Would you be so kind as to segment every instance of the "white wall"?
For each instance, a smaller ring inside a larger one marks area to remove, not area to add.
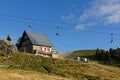
[[[52,47],[41,46],[33,45],[33,50],[36,50],[49,53],[49,51],[50,53],[52,49],[50,48]]]

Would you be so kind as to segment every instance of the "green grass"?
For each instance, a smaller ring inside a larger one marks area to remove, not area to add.
[[[96,50],[78,50],[80,51],[75,51],[69,56],[74,56],[74,57],[78,56],[82,57],[93,56],[95,54]]]
[[[68,58],[79,57],[77,56],[81,57],[85,57],[92,61],[93,60],[94,62],[94,56],[96,52],[96,50],[77,50],[79,51],[75,51],[71,53],[68,57]]]
[[[16,54],[11,54],[9,58],[7,59],[7,63],[3,63],[5,62],[3,60],[4,56],[0,56],[1,58],[1,64],[4,64],[9,67],[6,68],[10,69],[15,70],[13,69],[18,69],[32,71],[40,72],[40,73],[52,75],[56,75],[71,79],[76,80],[81,80],[79,79],[88,80],[106,80],[104,79],[111,80],[109,79],[119,80],[120,78],[120,68],[112,67],[108,66],[104,66],[96,64],[85,64],[79,61],[76,61],[64,59],[60,59],[46,58],[27,53],[14,53]]]
[[[79,57],[87,58],[90,63],[99,64],[99,61],[96,60],[95,57],[96,50],[79,50],[72,52],[71,55],[68,56],[68,58],[72,58],[80,56]]]

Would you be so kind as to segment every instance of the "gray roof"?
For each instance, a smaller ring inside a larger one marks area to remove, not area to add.
[[[46,36],[42,34],[34,33],[36,32],[25,31],[25,32],[31,41],[33,43],[31,44],[40,45],[52,47],[53,46],[51,42],[47,37],[48,36]]]

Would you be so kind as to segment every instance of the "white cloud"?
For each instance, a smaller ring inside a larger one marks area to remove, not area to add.
[[[85,10],[83,14],[80,16],[80,20],[84,22],[84,21],[88,20],[92,20],[98,22],[102,22],[104,24],[116,24],[120,23],[120,0],[92,0],[95,2],[92,2],[92,4],[90,8]]]
[[[75,26],[75,30],[83,30],[87,27],[91,27],[95,25],[91,23],[87,23],[89,24],[79,24]]]
[[[72,23],[73,21],[74,23],[75,17],[73,14],[71,14],[67,16],[61,16],[61,20],[63,21],[67,21]]]
[[[116,12],[110,16],[108,17],[106,17],[107,24],[108,23],[120,23],[120,11],[119,11],[117,12]]]
[[[77,24],[79,25],[76,25],[75,30],[82,30],[86,27],[85,26],[81,24]]]

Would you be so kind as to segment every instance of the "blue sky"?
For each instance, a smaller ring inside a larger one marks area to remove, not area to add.
[[[16,43],[17,39],[21,36],[24,30],[29,30],[33,32],[37,32],[38,33],[47,35],[53,44],[55,49],[58,51],[71,51],[75,50],[92,49],[96,49],[97,47],[103,49],[109,49],[110,47],[115,48],[119,47],[120,45],[120,17],[120,0],[0,0],[0,37],[5,39],[8,33],[11,37],[14,43]],[[32,27],[31,29],[27,26],[29,23]],[[56,32],[60,32],[58,36],[56,36]],[[113,38],[113,42],[111,44],[110,41],[112,40],[111,37]],[[59,27],[58,31],[57,27]],[[30,18],[30,20],[27,19]],[[113,34],[112,36],[110,35]]]

